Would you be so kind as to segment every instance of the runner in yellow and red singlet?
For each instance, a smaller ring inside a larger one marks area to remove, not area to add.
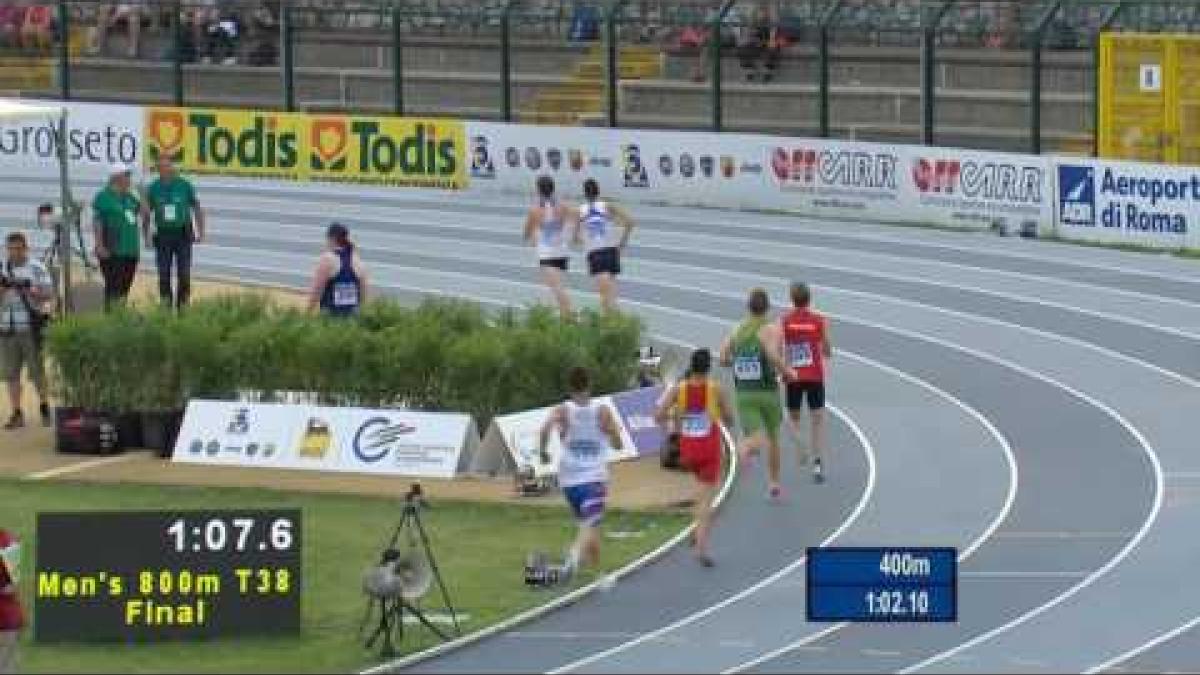
[[[786,387],[786,404],[791,429],[799,449],[799,428],[804,407],[807,402],[811,417],[809,447],[811,454],[813,478],[819,483],[824,481],[823,462],[825,454],[824,408],[826,400],[826,362],[833,356],[825,317],[811,309],[811,292],[807,285],[795,282],[789,289],[794,308],[781,318],[783,356],[791,372],[791,377]],[[801,452],[801,465],[805,461]]]

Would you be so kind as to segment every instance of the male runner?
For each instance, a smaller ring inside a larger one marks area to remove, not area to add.
[[[799,428],[803,408],[806,401],[810,412],[810,450],[812,454],[812,469],[814,482],[823,483],[825,380],[825,362],[833,356],[825,317],[810,309],[811,292],[807,285],[799,282],[791,284],[790,294],[794,308],[781,318],[783,353],[792,376],[786,387],[786,402],[791,430],[800,449]],[[804,463],[803,451],[799,459]]]
[[[569,296],[564,286],[563,276],[568,268],[569,255],[565,233],[565,224],[572,215],[571,208],[556,198],[554,180],[548,176],[540,176],[536,182],[539,203],[529,210],[524,227],[524,238],[527,244],[536,245],[541,277],[554,297],[564,320],[570,318],[572,312]]]
[[[634,228],[634,222],[623,210],[612,204],[599,200],[599,184],[593,179],[587,179],[583,186],[585,202],[579,209],[579,215],[575,225],[573,240],[576,245],[584,243],[591,276],[595,279],[604,311],[609,312],[616,310],[617,292],[616,278],[621,272],[620,255],[627,245]],[[624,230],[618,240],[615,235],[615,228],[618,223]]]
[[[699,485],[695,503],[693,546],[698,561],[706,568],[715,565],[709,551],[712,525],[712,504],[721,472],[722,454],[721,422],[728,428],[733,427],[733,416],[727,396],[715,379],[711,377],[712,356],[708,349],[699,349],[693,353],[687,377],[665,393],[656,415],[656,420],[665,427],[670,423],[672,410],[678,411],[680,418],[680,461],[695,474]]]
[[[769,298],[765,290],[756,287],[750,293],[747,305],[749,314],[723,343],[721,350],[721,364],[726,367],[732,367],[736,392],[736,401],[742,436],[740,456],[745,460],[758,454],[764,443],[769,451],[767,464],[769,493],[770,499],[778,499],[782,496],[781,477],[781,452],[778,433],[782,420],[779,403],[778,372],[786,380],[792,376],[791,370],[784,361],[780,350],[781,332],[778,325],[768,320]]]
[[[566,569],[571,574],[582,565],[593,565],[598,562],[600,542],[598,526],[604,514],[608,480],[607,457],[609,448],[622,449],[623,443],[615,415],[610,407],[592,400],[590,393],[590,374],[586,369],[577,367],[568,372],[569,399],[553,409],[540,432],[539,445],[540,455],[545,456],[551,432],[558,430],[562,443],[562,451],[559,462],[558,480],[579,528],[577,536],[567,554]]]

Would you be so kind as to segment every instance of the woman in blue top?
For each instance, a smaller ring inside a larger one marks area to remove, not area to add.
[[[309,298],[308,308],[310,312],[320,309],[325,314],[336,317],[346,317],[355,315],[366,300],[368,287],[366,271],[355,246],[349,239],[348,229],[340,223],[332,223],[327,230],[327,251],[320,256]]]

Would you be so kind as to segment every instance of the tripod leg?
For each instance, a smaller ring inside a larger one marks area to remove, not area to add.
[[[425,529],[419,513],[414,513],[413,519],[431,569],[451,618],[456,633],[462,633],[458,622],[457,615],[444,582],[435,558]],[[441,636],[441,631],[434,630]]]

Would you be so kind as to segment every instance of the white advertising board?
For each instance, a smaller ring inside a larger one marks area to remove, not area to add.
[[[116,163],[140,165],[143,133],[143,110],[140,106],[104,104],[53,102],[68,109],[68,151],[72,173],[90,177],[101,176],[107,167]],[[31,119],[0,120],[0,171],[10,173],[34,171],[33,176],[58,176],[58,134],[55,119]]]
[[[584,179],[595,177],[605,195],[631,202],[792,211],[806,215],[962,227],[985,228],[1003,219],[1016,226],[1031,220],[1044,232],[1052,230],[1053,190],[1049,161],[1042,157],[951,149],[740,134],[548,127],[471,122],[467,127],[471,156],[469,190],[532,195],[534,179],[544,174],[556,178],[562,195],[578,196]]]
[[[542,462],[538,450],[540,430],[553,409],[553,406],[497,417],[485,436],[476,461],[472,466],[473,472],[501,472],[523,466],[531,466],[538,477],[556,475],[562,450],[561,442],[557,434],[552,434],[547,447],[548,462]],[[608,462],[626,461],[640,457],[633,438],[619,414],[612,398],[606,396],[594,400],[612,409],[619,428],[623,446],[620,450],[609,448]]]
[[[1058,158],[1055,162],[1057,178],[1057,233],[1064,238],[1096,242],[1133,244],[1166,248],[1200,247],[1200,168],[1101,160]]]
[[[436,478],[453,478],[479,443],[469,415],[280,404],[263,404],[194,400],[188,406],[172,460],[180,463],[312,470]]]

